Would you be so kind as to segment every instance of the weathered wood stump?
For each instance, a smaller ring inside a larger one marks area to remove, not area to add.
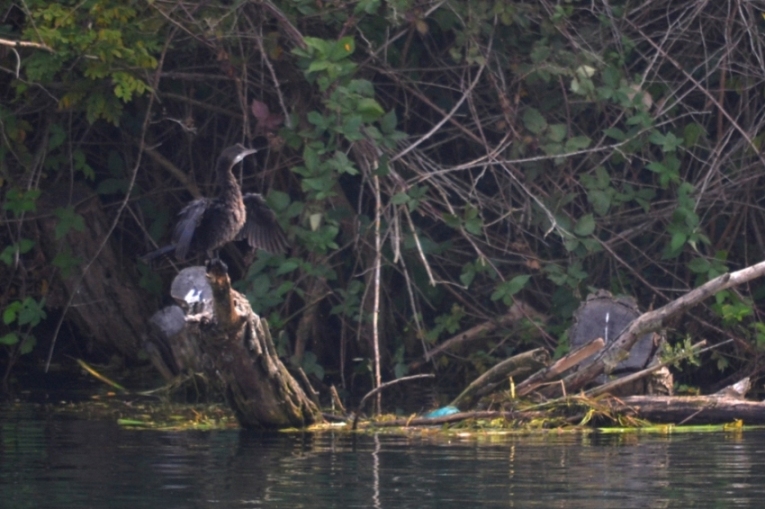
[[[169,321],[170,328],[164,332],[165,340],[172,342],[170,350],[179,350],[178,344],[196,344],[202,355],[210,366],[224,385],[231,406],[243,428],[276,429],[291,427],[303,427],[322,420],[320,410],[309,398],[278,357],[267,323],[255,314],[244,296],[232,289],[225,264],[217,260],[209,264],[207,272],[186,270],[177,276],[184,281],[173,282],[174,292],[182,286],[187,289],[181,292],[189,300],[201,299],[195,309],[189,308],[182,331],[173,330],[174,319]],[[152,321],[159,322],[161,318],[156,313]]]
[[[589,296],[574,314],[574,322],[569,332],[569,338],[572,350],[579,348],[598,338],[602,338],[607,346],[612,342],[636,319],[641,315],[636,302],[632,297],[615,297],[607,290],[599,290]],[[657,355],[663,339],[659,333],[648,333],[641,336],[626,355],[614,366],[609,375],[601,374],[591,382],[602,385],[612,379],[642,370],[657,361]],[[621,395],[655,393],[666,394],[667,387],[671,390],[672,384],[671,375],[668,370],[663,370],[620,387],[616,394]],[[593,357],[581,361],[585,363]]]
[[[610,292],[599,289],[596,293],[590,294],[574,314],[574,322],[569,332],[569,339],[572,350],[577,348],[599,337],[604,339],[606,344],[613,342],[628,325],[640,315],[636,302],[631,297],[614,297]],[[652,334],[648,333],[642,336],[631,349],[628,357],[624,358],[614,369],[611,373],[616,374],[644,369],[652,359],[657,347]],[[602,375],[596,381],[602,383],[606,381],[606,377]]]

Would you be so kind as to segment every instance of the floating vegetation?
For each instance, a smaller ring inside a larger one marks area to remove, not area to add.
[[[239,427],[235,417],[229,408],[223,404],[180,404],[164,402],[146,398],[100,397],[96,396],[91,401],[64,403],[48,407],[54,414],[65,415],[90,420],[112,420],[122,427],[132,429],[147,429],[169,431],[235,429]]]

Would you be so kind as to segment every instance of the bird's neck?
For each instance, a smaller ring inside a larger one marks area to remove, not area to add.
[[[220,196],[228,200],[233,200],[238,202],[242,200],[242,195],[240,187],[233,173],[233,168],[218,168],[218,184],[220,191]]]

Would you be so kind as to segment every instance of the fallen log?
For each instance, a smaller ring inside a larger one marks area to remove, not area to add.
[[[713,396],[632,396],[620,399],[612,398],[607,401],[615,412],[659,423],[690,424],[717,424],[741,420],[745,425],[765,424],[765,402],[750,401],[737,398]]]

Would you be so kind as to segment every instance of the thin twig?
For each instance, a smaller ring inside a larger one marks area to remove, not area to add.
[[[380,280],[382,257],[381,249],[382,249],[380,232],[381,228],[381,213],[382,209],[379,176],[375,173],[373,176],[373,182],[375,193],[376,204],[375,209],[375,236],[374,287],[374,299],[372,319],[375,376],[375,386],[380,388],[381,382],[381,365],[379,341],[380,290]],[[381,413],[381,395],[378,393],[376,404],[376,410],[378,414]]]
[[[28,41],[17,41],[8,39],[0,38],[0,45],[7,46],[14,48],[19,48],[28,47],[40,49],[53,53],[56,53],[52,48],[43,43],[40,43]]]

